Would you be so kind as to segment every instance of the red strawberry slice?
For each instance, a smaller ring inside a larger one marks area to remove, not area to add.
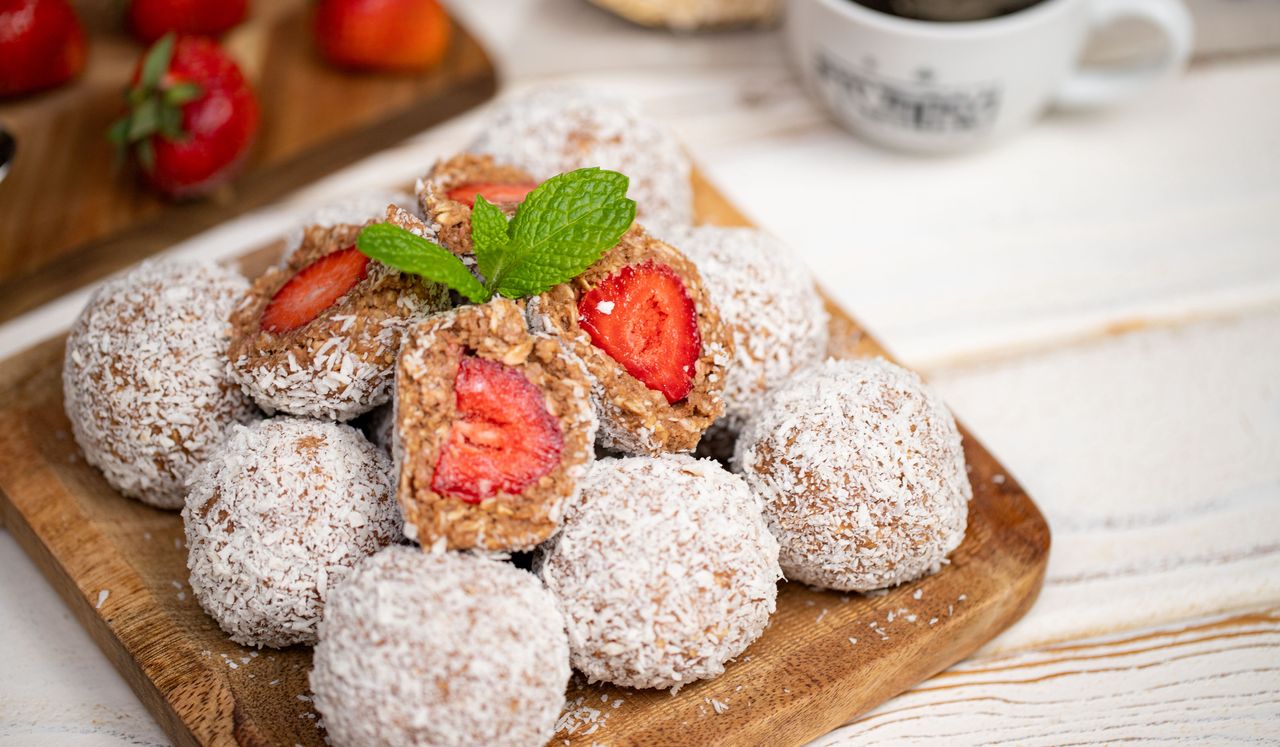
[[[692,389],[696,362],[701,354],[701,340],[697,322],[697,310],[681,279],[670,266],[650,261],[638,265],[628,266],[609,276],[581,298],[578,305],[580,324],[589,334],[593,343],[625,368],[627,372],[651,389],[660,391],[672,405],[685,398]]]
[[[366,277],[369,259],[353,246],[326,255],[304,267],[279,289],[264,309],[260,323],[261,329],[274,333],[284,333],[303,326],[315,319],[326,309],[350,291]]]
[[[518,370],[495,361],[468,356],[462,359],[455,380],[456,416],[435,466],[431,488],[437,493],[476,503],[500,493],[518,494],[557,467],[563,448],[563,436],[558,420],[548,412],[543,393]]]
[[[476,182],[461,185],[449,190],[447,196],[452,200],[473,206],[477,195],[481,195],[488,201],[496,205],[513,205],[522,202],[529,193],[539,185],[535,183],[492,183]]]

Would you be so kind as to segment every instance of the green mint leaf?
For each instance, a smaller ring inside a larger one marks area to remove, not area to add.
[[[532,191],[521,204],[509,228],[510,241],[486,277],[491,288],[511,299],[532,296],[577,276],[617,243],[635,220],[636,203],[626,197],[629,180],[624,174],[592,167],[581,169],[551,178]]]
[[[144,89],[153,90],[157,88],[164,75],[168,70],[172,57],[176,36],[172,32],[167,34],[157,41],[146,54],[143,61],[140,77],[140,87]]]
[[[477,195],[471,212],[471,227],[472,241],[478,270],[486,279],[490,288],[494,287],[492,281],[493,273],[498,266],[502,254],[506,251],[509,240],[509,225],[506,217],[501,210],[486,200],[483,196]]]
[[[360,252],[377,261],[407,273],[418,275],[432,281],[446,285],[475,303],[483,303],[491,298],[491,292],[483,286],[458,258],[442,247],[397,226],[389,224],[374,224],[363,229],[357,238],[356,245]]]

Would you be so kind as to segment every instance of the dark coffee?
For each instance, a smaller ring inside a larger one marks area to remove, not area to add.
[[[858,4],[889,15],[911,19],[941,22],[959,22],[983,20],[1016,13],[1045,0],[849,0]]]

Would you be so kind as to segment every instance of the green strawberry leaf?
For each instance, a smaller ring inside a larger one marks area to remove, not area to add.
[[[489,300],[492,295],[455,255],[438,245],[397,226],[389,224],[374,224],[363,229],[357,238],[356,245],[360,252],[381,263],[450,287],[474,303],[482,303]]]
[[[163,97],[166,106],[176,108],[199,98],[203,93],[202,87],[195,83],[184,81],[175,84],[164,90]]]
[[[471,215],[471,227],[472,241],[478,270],[485,279],[491,278],[500,261],[501,256],[509,243],[509,225],[506,217],[501,210],[486,200],[483,196],[477,194]]]
[[[172,33],[168,33],[156,42],[146,54],[144,58],[139,79],[139,86],[144,89],[151,90],[158,88],[163,77],[168,70],[172,58],[176,36]]]
[[[613,247],[634,222],[636,203],[625,196],[630,180],[623,174],[591,167],[552,177],[531,192],[520,206],[509,228],[510,241],[485,274],[488,287],[509,298],[533,296],[577,276]]]

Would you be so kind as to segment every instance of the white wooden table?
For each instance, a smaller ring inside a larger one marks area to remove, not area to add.
[[[1123,110],[1087,117],[1054,116],[1003,149],[940,161],[875,151],[832,126],[796,89],[775,33],[753,32],[675,38],[634,28],[572,0],[471,0],[452,4],[491,48],[512,88],[568,76],[636,98],[677,129],[705,170],[750,216],[795,245],[833,293],[909,364],[932,378],[958,413],[1027,487],[1051,521],[1054,545],[1044,592],[1029,615],[973,658],[822,739],[821,745],[921,742],[1051,744],[1181,739],[1280,741],[1280,103],[1280,55],[1208,60]],[[0,533],[0,744],[145,745],[165,743],[164,735],[8,535]],[[352,167],[276,206],[195,238],[173,251],[208,256],[231,254],[270,238],[314,205],[344,193],[406,181],[465,141],[476,117],[469,116]],[[0,356],[21,348],[66,326],[85,299],[81,292],[0,327]]]

